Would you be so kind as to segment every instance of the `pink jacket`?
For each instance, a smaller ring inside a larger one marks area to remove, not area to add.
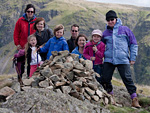
[[[103,64],[103,60],[105,48],[105,44],[101,41],[97,46],[97,50],[98,49],[96,53],[95,54],[95,55],[94,54],[93,49],[92,49],[94,45],[93,46],[92,42],[88,42],[85,46],[83,53],[83,55],[86,59],[90,60],[90,58],[94,56],[97,57],[96,58],[94,62],[94,65],[101,64]]]
[[[21,57],[25,55],[25,50],[24,49],[21,49],[18,51],[19,52],[14,55],[14,58],[18,58]]]

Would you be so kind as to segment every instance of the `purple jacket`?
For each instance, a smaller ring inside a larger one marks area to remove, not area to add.
[[[93,46],[92,42],[89,41],[85,46],[83,53],[83,55],[86,59],[90,60],[91,57],[95,56],[96,58],[94,62],[94,65],[101,64],[103,63],[104,52],[105,50],[105,45],[102,41],[97,45],[97,49],[98,49],[96,53],[94,55],[93,49],[92,49],[94,45]]]
[[[136,39],[134,35],[130,29],[126,26],[122,26],[122,23],[120,19],[118,18],[117,17],[117,21],[113,29],[110,29],[108,26],[107,28],[104,32],[103,34],[103,38],[104,42],[106,45],[106,50],[104,54],[105,54],[104,62],[108,62],[114,64],[114,65],[121,64],[129,64],[129,61],[135,61],[136,59],[137,54],[138,50],[138,47]]]
[[[25,50],[24,49],[21,49],[18,51],[19,52],[14,55],[14,58],[18,58],[21,57],[25,55]]]

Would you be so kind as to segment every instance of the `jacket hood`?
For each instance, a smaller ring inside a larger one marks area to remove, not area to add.
[[[115,28],[120,27],[118,26],[122,26],[122,22],[120,18],[117,18],[117,21],[114,27]],[[111,29],[113,28],[109,27],[106,23],[106,29]]]

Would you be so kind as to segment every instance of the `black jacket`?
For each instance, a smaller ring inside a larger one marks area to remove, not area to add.
[[[36,37],[37,41],[37,45],[40,46],[46,43],[49,39],[53,37],[53,33],[51,29],[45,29],[41,32],[41,36],[38,35],[38,31],[35,32]],[[47,57],[47,53],[40,53],[40,55],[42,59],[42,61],[45,61]]]
[[[27,75],[29,78],[30,73],[30,69],[31,57],[32,50],[29,46],[29,49],[27,51]],[[37,55],[39,53],[37,50]]]
[[[75,40],[75,38],[74,40],[71,36],[71,38],[67,40],[68,45],[70,54],[72,51],[72,49],[73,51],[76,46],[74,42]]]

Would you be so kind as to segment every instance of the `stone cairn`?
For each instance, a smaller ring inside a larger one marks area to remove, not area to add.
[[[99,76],[100,75],[93,71],[93,66],[92,61],[88,60],[80,59],[79,58],[77,54],[71,54],[67,51],[62,51],[58,52],[53,50],[52,55],[49,60],[46,60],[37,70],[30,79],[23,79],[24,86],[21,88],[24,90],[27,88],[33,87],[34,88],[45,88],[49,90],[53,90],[59,93],[69,94],[70,95],[78,99],[83,101],[87,99],[88,100],[91,102],[101,102],[105,105],[110,104],[112,104],[113,99],[111,95],[107,94],[107,93],[101,86],[97,81],[95,78],[95,76]]]

